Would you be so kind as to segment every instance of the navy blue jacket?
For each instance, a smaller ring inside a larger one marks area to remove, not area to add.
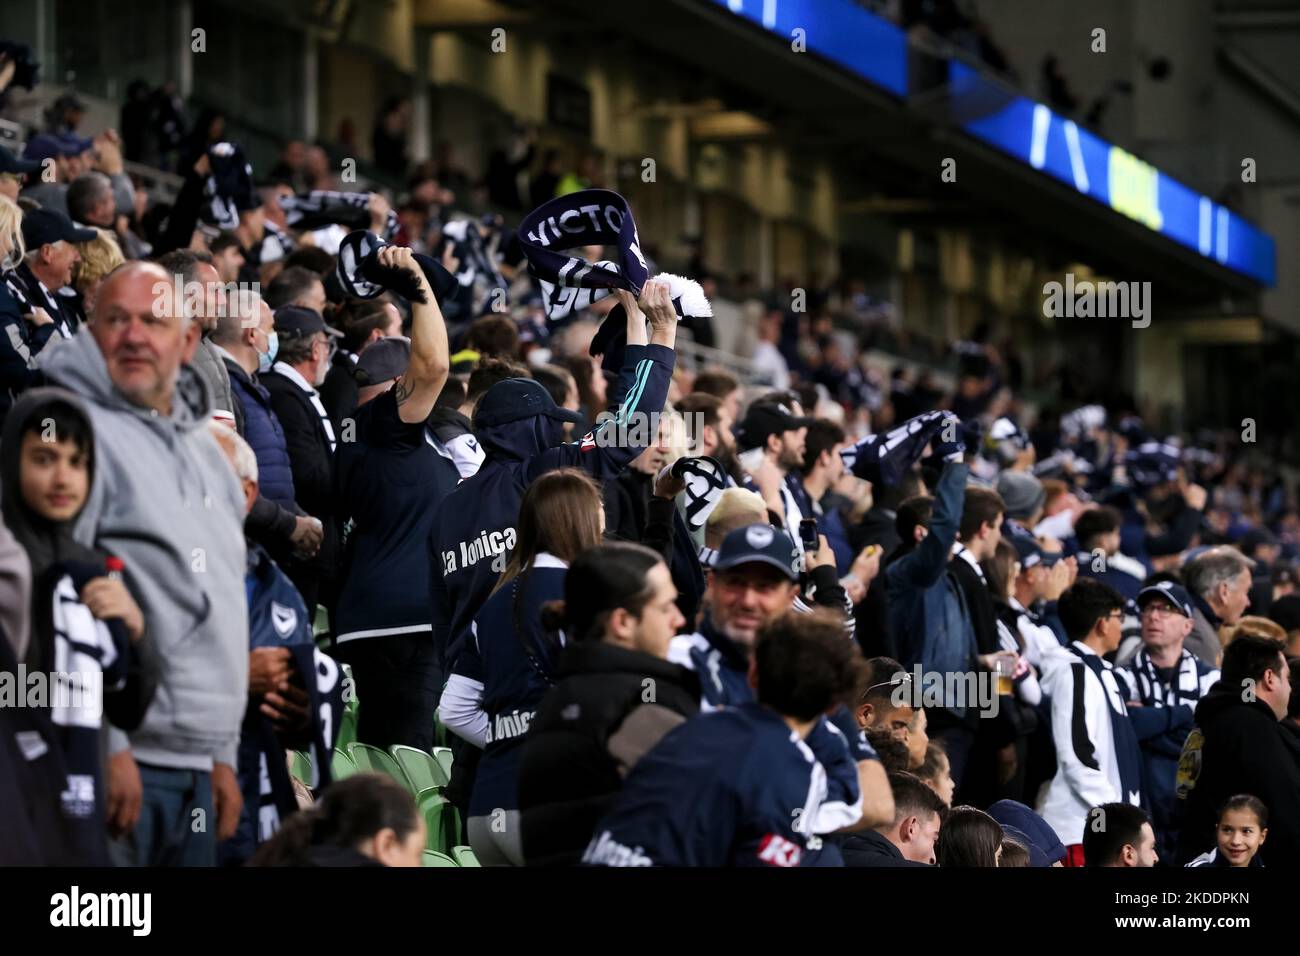
[[[754,702],[695,716],[671,732],[635,765],[609,812],[597,826],[583,858],[584,864],[614,866],[807,866],[820,848],[821,839],[807,832],[801,822],[816,816],[820,801],[818,763],[812,751],[774,711]]]
[[[488,718],[488,738],[477,769],[469,811],[470,817],[490,814],[496,808],[511,810],[519,808],[518,772],[522,746],[540,702],[553,683],[560,649],[559,635],[547,635],[539,622],[543,604],[564,599],[565,566],[551,555],[540,554],[525,579],[521,577],[493,593],[472,622],[472,639],[465,642],[455,672],[483,683],[482,706]]]
[[[6,283],[0,281],[0,423],[2,423],[16,396],[23,391],[40,384],[43,380],[41,373],[35,368],[33,360],[55,332],[55,325],[51,323],[38,327],[32,325],[23,316],[31,307],[15,297]]]
[[[617,476],[646,446],[652,429],[628,427],[618,442],[612,439],[631,413],[646,415],[663,413],[675,360],[674,350],[660,345],[626,347],[619,391],[628,397],[617,418],[606,422],[577,442],[557,445],[563,427],[561,422],[538,416],[475,431],[487,457],[478,472],[447,495],[439,509],[428,541],[430,566],[429,585],[435,643],[446,664],[453,666],[473,619],[491,591],[515,545],[518,514],[524,490],[542,473],[565,467],[582,468],[599,481]]]
[[[891,629],[898,646],[900,663],[909,670],[919,663],[927,670],[945,673],[970,671],[977,651],[970,613],[949,570],[950,555],[961,520],[968,468],[965,464],[947,463],[935,488],[935,500],[928,535],[912,549],[889,564],[885,571],[888,589]],[[954,716],[964,717],[964,709],[953,709]]]
[[[756,695],[748,680],[749,658],[745,650],[714,627],[706,611],[698,633],[674,637],[670,643],[668,660],[698,673],[701,690],[701,711],[706,712],[756,703]],[[818,722],[805,742],[825,769],[829,788],[827,801],[846,806],[858,803],[860,798],[857,762],[879,758],[847,708],[842,706],[830,716]],[[813,858],[825,855],[838,861],[838,846],[829,843],[814,849]],[[827,865],[828,859],[817,859],[818,865]]]
[[[241,412],[242,434],[255,453],[258,465],[258,481],[260,494],[286,510],[297,512],[291,462],[288,454],[285,436],[271,404],[269,393],[240,366],[228,360],[225,364],[229,372],[233,396]]]

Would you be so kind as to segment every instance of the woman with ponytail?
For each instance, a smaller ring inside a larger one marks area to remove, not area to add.
[[[518,782],[524,857],[528,865],[576,865],[597,823],[616,796],[630,768],[666,734],[698,711],[699,683],[695,673],[667,660],[669,641],[685,623],[676,603],[677,591],[662,557],[644,546],[628,543],[612,543],[585,552],[571,564],[564,583],[564,600],[544,609],[544,619],[550,626],[562,628],[568,639],[555,672],[556,685],[543,697],[522,750]]]
[[[561,469],[541,475],[526,489],[520,508],[517,543],[491,596],[473,620],[472,636],[457,658],[438,710],[446,727],[484,750],[475,775],[467,817],[469,842],[482,865],[523,865],[518,814],[517,771],[520,749],[537,706],[551,683],[565,633],[542,626],[542,607],[563,597],[566,568],[582,553],[599,546],[604,529],[600,490],[587,473],[574,469]]]
[[[271,838],[260,846],[250,862],[249,866],[316,866],[339,867],[366,866],[419,867],[426,840],[425,824],[407,790],[391,778],[375,774],[358,774],[330,784],[317,804],[290,815]]]

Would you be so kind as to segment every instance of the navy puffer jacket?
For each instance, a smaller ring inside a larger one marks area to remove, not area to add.
[[[283,430],[272,408],[268,392],[241,368],[228,361],[226,365],[230,375],[232,392],[242,414],[237,416],[242,424],[242,434],[255,453],[258,466],[258,482],[261,495],[290,511],[295,511],[295,494],[291,466]]]

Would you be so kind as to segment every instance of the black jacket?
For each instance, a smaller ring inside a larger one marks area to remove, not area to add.
[[[1220,680],[1197,705],[1195,713],[1196,725],[1184,746],[1178,774],[1178,788],[1180,795],[1190,786],[1179,844],[1178,863],[1183,864],[1214,846],[1218,808],[1230,795],[1250,793],[1264,802],[1269,812],[1269,835],[1259,852],[1268,867],[1300,867],[1300,736],[1274,717],[1272,710],[1262,701],[1242,701],[1242,689]]]
[[[907,860],[899,849],[883,835],[873,829],[845,835],[840,841],[841,852],[845,867],[923,867],[927,864]]]
[[[977,654],[990,654],[1001,650],[997,628],[997,618],[992,596],[986,583],[969,563],[959,555],[949,562],[949,569],[960,586],[968,609],[976,640]]]
[[[259,381],[269,394],[271,406],[282,428],[291,466],[296,503],[304,511],[322,522],[324,534],[319,552],[309,565],[320,577],[333,578],[338,569],[339,532],[335,514],[334,479],[335,464],[334,453],[320,417],[308,394],[287,377],[274,371],[259,375]]]
[[[518,781],[524,855],[528,865],[576,865],[596,825],[617,794],[627,769],[610,750],[610,738],[633,712],[653,706],[688,718],[697,712],[701,692],[697,676],[688,669],[648,655],[596,641],[571,644],[561,656],[556,674],[557,683],[544,697],[531,724],[521,758]]]
[[[333,357],[331,366],[319,391],[322,402],[333,424],[337,436],[343,433],[343,421],[353,416],[358,406],[359,386],[356,377],[356,363],[348,353],[340,348]]]

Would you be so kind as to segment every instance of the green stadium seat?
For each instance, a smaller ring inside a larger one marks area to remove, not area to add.
[[[451,776],[453,760],[452,751],[447,747],[439,746],[433,748],[432,754],[442,768],[449,782]]]
[[[401,744],[391,746],[390,752],[405,773],[416,793],[427,789],[446,786],[450,781],[432,754]]]
[[[339,780],[344,779],[358,772],[355,762],[346,751],[336,748],[333,752],[331,764],[331,774],[332,780]]]
[[[356,738],[358,711],[354,703],[346,706],[340,719],[340,724],[335,747],[346,750],[351,744],[356,742]]]
[[[467,846],[455,846],[452,851],[452,856],[460,867],[482,867],[472,849]]]
[[[348,752],[356,765],[359,772],[373,772],[389,776],[407,788],[414,796],[417,792],[400,766],[389,753],[377,747],[354,741],[348,748]]]
[[[426,849],[423,851],[422,862],[422,866],[427,867],[457,867],[458,865],[455,860],[441,852]]]
[[[427,828],[426,847],[443,853],[459,843],[459,814],[455,807],[447,800],[441,786],[419,792],[416,801]]]
[[[345,749],[356,740],[357,723],[359,715],[359,699],[356,692],[356,686],[350,666],[345,663],[339,663],[343,676],[344,710],[341,720],[336,746]]]
[[[308,787],[311,788],[312,768],[310,756],[306,753],[299,751],[293,753],[290,770],[292,776]]]

